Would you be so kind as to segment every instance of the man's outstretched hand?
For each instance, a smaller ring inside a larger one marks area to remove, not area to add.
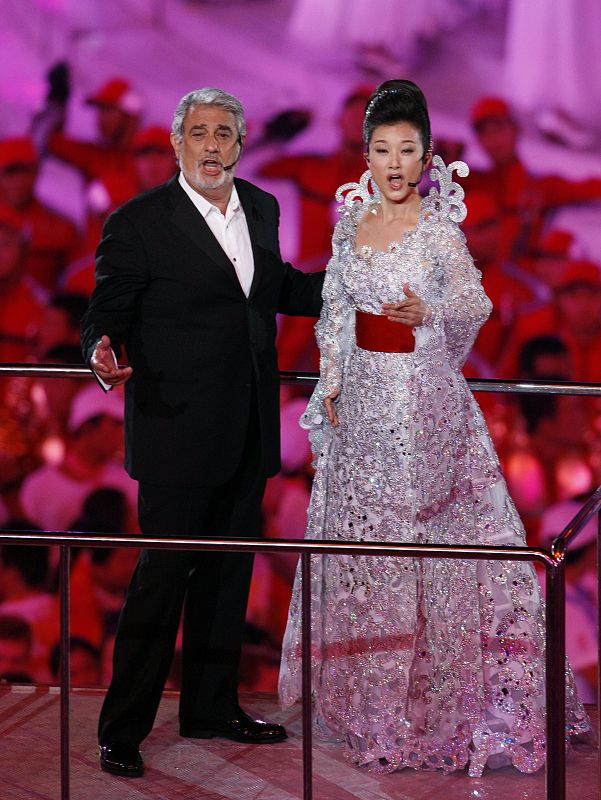
[[[121,369],[118,365],[114,352],[111,347],[111,341],[108,335],[103,335],[97,342],[90,360],[90,366],[101,380],[105,383],[111,386],[116,386],[125,383],[132,375],[133,369],[128,366]]]

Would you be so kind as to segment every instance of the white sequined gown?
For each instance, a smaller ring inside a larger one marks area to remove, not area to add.
[[[457,223],[465,216],[462,189],[450,179],[454,167],[467,174],[466,166],[456,162],[448,168],[436,156],[433,174],[442,188],[424,200],[418,226],[384,252],[355,249],[356,225],[373,198],[366,177],[351,186],[333,237],[333,251],[323,291],[324,307],[316,328],[321,354],[321,377],[302,421],[309,430],[317,460],[306,538],[335,540],[524,546],[525,532],[506,488],[485,422],[460,370],[491,305]],[[521,771],[532,772],[544,764],[544,624],[539,587],[530,563],[347,556],[312,557],[312,661],[314,712],[318,733],[342,741],[350,761],[377,771],[390,771],[407,766],[451,771],[469,765],[470,775],[480,775],[485,767],[511,762]],[[432,318],[416,330],[413,354],[379,353],[357,348],[354,332],[354,309],[381,314],[381,304],[401,298],[405,281],[429,305]],[[297,573],[284,643],[279,688],[282,704],[289,705],[301,696],[300,621],[300,577]],[[588,721],[567,669],[568,724],[570,732],[588,731]],[[338,428],[328,426],[322,398],[339,387]]]

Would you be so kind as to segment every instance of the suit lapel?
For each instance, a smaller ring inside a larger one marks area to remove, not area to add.
[[[242,292],[240,285],[233,265],[221,247],[204,219],[179,184],[177,176],[169,181],[168,187],[173,207],[171,218],[175,225],[186,235],[219,267],[233,280]]]

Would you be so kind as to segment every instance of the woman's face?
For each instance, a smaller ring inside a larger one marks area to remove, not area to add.
[[[367,159],[373,178],[384,198],[393,203],[401,203],[418,190],[408,184],[419,182],[422,172],[429,164],[431,157],[429,152],[424,160],[424,149],[419,132],[415,126],[407,121],[377,126],[374,130],[369,143]]]

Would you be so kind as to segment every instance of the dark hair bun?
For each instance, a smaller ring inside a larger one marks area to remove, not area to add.
[[[381,93],[384,97],[384,92],[393,92],[404,98],[408,103],[413,102],[421,106],[426,110],[427,104],[425,96],[420,88],[412,81],[405,79],[393,79],[385,81],[379,85],[373,93],[372,98],[377,98]]]
[[[431,128],[426,99],[421,89],[412,81],[404,79],[393,79],[381,83],[372,95],[366,107],[364,122],[364,139],[368,146],[374,129],[383,124],[393,124],[399,122],[409,122],[417,128],[420,134],[424,148],[424,153],[431,149]]]

